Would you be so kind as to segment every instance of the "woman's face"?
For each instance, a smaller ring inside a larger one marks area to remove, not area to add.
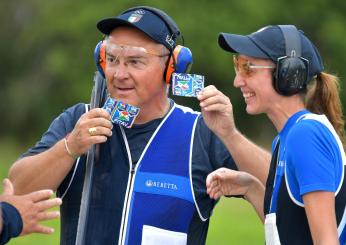
[[[252,114],[266,113],[268,114],[275,104],[281,97],[273,88],[273,72],[275,68],[275,64],[268,59],[261,59],[247,56],[243,55],[239,55],[234,57],[234,63],[236,74],[234,81],[234,86],[240,89],[243,95],[246,105],[246,109],[247,113]]]

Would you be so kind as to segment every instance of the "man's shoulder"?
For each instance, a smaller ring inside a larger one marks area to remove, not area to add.
[[[184,113],[189,114],[193,114],[200,115],[201,113],[192,109],[192,108],[185,106],[175,103],[175,108],[177,108],[177,109],[182,111]]]
[[[199,118],[197,118],[196,129],[196,133],[197,135],[201,134],[205,137],[208,138],[212,136],[213,134],[204,121],[202,114],[198,111],[196,111],[190,107],[181,105],[171,100],[172,106],[174,105],[176,109],[180,110],[181,112],[187,116],[188,115],[195,115]]]
[[[77,121],[81,115],[85,113],[88,109],[89,111],[89,105],[84,103],[78,103],[65,109],[63,111],[60,115],[59,117],[61,117],[66,120]]]
[[[75,104],[65,109],[64,110],[65,113],[78,114],[80,115],[84,113],[88,110],[89,110],[89,104],[82,103],[79,103]]]

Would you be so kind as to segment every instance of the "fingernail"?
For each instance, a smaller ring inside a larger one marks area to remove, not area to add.
[[[60,205],[62,204],[62,199],[60,198],[57,199],[57,204]]]

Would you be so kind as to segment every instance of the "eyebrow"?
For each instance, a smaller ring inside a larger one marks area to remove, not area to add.
[[[106,56],[110,56],[114,58],[116,57],[114,55],[110,53],[106,50]]]
[[[148,58],[148,57],[136,55],[132,55],[125,57],[128,59],[140,59],[147,60]],[[116,58],[116,56],[106,51],[106,56],[108,56],[112,58]]]
[[[131,56],[127,56],[127,58],[141,58],[145,59],[148,57],[136,55],[129,55]]]

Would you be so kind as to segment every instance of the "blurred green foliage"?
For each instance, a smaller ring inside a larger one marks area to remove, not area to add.
[[[346,62],[346,29],[342,23],[346,23],[346,2],[322,0],[309,1],[293,0],[289,2],[281,0],[269,0],[257,1],[245,0],[239,1],[229,0],[207,1],[157,1],[153,0],[139,1],[61,0],[44,1],[40,0],[5,0],[0,2],[0,28],[1,32],[0,47],[1,62],[0,69],[1,79],[0,102],[1,123],[0,132],[2,136],[14,136],[24,142],[31,142],[47,128],[52,119],[66,108],[79,101],[89,101],[93,75],[95,68],[93,61],[93,49],[102,36],[95,27],[95,23],[102,18],[115,15],[129,7],[139,5],[149,5],[163,9],[176,20],[184,36],[186,46],[190,47],[194,55],[194,63],[192,72],[206,75],[208,84],[214,84],[232,98],[237,124],[250,137],[269,143],[275,132],[264,116],[250,117],[244,111],[244,103],[240,93],[232,84],[234,75],[230,54],[224,52],[217,45],[218,32],[230,32],[242,34],[248,34],[266,25],[292,23],[304,30],[320,50],[327,69],[338,74],[343,80],[346,72],[343,66]],[[198,110],[198,106],[195,100],[178,98],[177,101],[191,106]],[[345,107],[345,92],[342,99]],[[255,119],[257,127],[252,127]]]
[[[341,89],[345,88],[346,71],[343,66],[346,62],[346,27],[346,2],[342,0],[331,1],[327,0],[264,0],[260,1],[246,0],[239,1],[231,0],[208,1],[204,0],[181,1],[131,0],[106,1],[102,0],[51,0],[47,1],[37,0],[1,0],[0,5],[0,72],[1,76],[0,103],[1,126],[0,131],[0,168],[2,177],[6,176],[9,165],[28,147],[32,145],[47,128],[52,120],[66,108],[80,101],[88,102],[93,84],[92,80],[95,69],[93,61],[93,49],[102,36],[95,27],[97,20],[115,15],[130,7],[138,5],[148,5],[163,9],[176,20],[184,36],[185,44],[192,50],[194,57],[193,73],[205,74],[208,84],[214,84],[232,99],[237,127],[253,140],[268,147],[275,134],[274,128],[265,116],[250,116],[245,113],[245,105],[241,94],[232,84],[234,74],[230,54],[224,52],[217,45],[218,32],[229,32],[243,34],[248,34],[266,25],[273,24],[294,24],[305,31],[318,48],[323,58],[327,71],[338,74],[341,79]],[[247,214],[253,212],[247,205],[243,200],[221,202],[221,208],[217,209],[210,225],[211,234],[207,244],[261,244],[263,240],[261,226],[254,214],[248,218]],[[189,98],[175,98],[177,102],[199,109],[197,100]],[[237,238],[240,233],[250,237],[248,242]],[[341,92],[344,111],[346,106],[346,94]],[[37,236],[46,244],[58,243],[47,240],[41,236]],[[25,242],[17,244],[27,244],[31,238]],[[252,233],[252,226],[256,231]],[[245,233],[250,229],[250,234]]]

